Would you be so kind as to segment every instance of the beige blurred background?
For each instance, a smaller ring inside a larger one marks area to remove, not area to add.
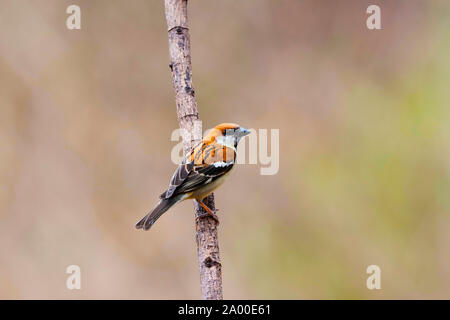
[[[249,128],[280,129],[280,171],[272,176],[259,175],[260,165],[239,165],[228,181],[215,195],[221,221],[219,232],[225,299],[305,299],[450,298],[450,131],[450,2],[407,0],[386,1],[248,0],[204,1],[190,0],[189,7],[194,83],[205,129],[222,122],[236,122]],[[175,143],[169,137],[178,124],[169,68],[168,46],[163,1],[62,0],[1,0],[0,11],[0,298],[124,299],[200,299],[192,202],[185,202],[168,211],[149,232],[136,231],[132,225],[150,209],[166,186],[175,167],[169,157]],[[67,5],[78,4],[82,11],[82,30],[72,32],[65,27]],[[381,5],[382,31],[369,31],[366,27],[366,9],[370,3]],[[66,267],[72,264],[81,266],[82,290],[66,290]],[[373,263],[382,269],[381,291],[366,289],[366,268]]]

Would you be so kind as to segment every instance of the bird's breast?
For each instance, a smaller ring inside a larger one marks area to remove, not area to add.
[[[221,177],[217,178],[209,183],[204,185],[196,190],[192,192],[192,194],[189,198],[194,198],[198,200],[202,200],[215,190],[225,182],[225,180],[232,170],[232,169],[229,171]]]

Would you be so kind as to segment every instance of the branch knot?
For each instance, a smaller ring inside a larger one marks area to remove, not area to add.
[[[214,260],[209,256],[203,261],[204,265],[208,268],[210,268],[214,266],[221,267],[221,263],[215,260]]]
[[[176,33],[180,35],[181,34],[183,33],[183,29],[186,30],[190,30],[186,27],[180,26],[175,26],[171,28],[168,31],[169,33],[174,30],[176,30]]]

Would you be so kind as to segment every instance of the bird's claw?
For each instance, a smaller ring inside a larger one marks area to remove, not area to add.
[[[208,213],[203,213],[199,215],[196,216],[196,222],[197,222],[202,218],[209,217],[215,220],[218,226],[219,224],[219,220],[215,213],[217,212],[217,209],[215,209],[213,214],[206,212]]]

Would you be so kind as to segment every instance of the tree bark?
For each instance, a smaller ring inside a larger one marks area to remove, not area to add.
[[[202,137],[202,129],[198,114],[198,110],[192,78],[192,71],[190,49],[190,39],[187,16],[187,0],[165,0],[165,12],[168,28],[169,48],[171,61],[170,65],[175,93],[178,118],[183,137],[184,153],[187,154],[195,143]],[[203,298],[209,300],[223,299],[221,266],[219,253],[217,223],[214,219],[207,217],[196,220],[196,238],[201,287]],[[204,202],[210,209],[215,210],[214,195],[212,193]],[[204,209],[194,200],[195,216],[197,217],[205,213]]]

